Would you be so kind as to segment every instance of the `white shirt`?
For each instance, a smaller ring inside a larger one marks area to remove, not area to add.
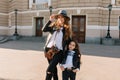
[[[68,52],[67,58],[65,64],[63,64],[61,65],[65,68],[69,68],[73,67],[73,56],[75,52],[76,51],[69,51],[69,54]]]
[[[63,34],[62,29],[64,28],[61,28],[60,31],[55,31],[52,36],[49,42],[48,43],[47,47],[50,48],[54,45],[58,48],[58,49],[63,50],[62,43],[63,38]]]

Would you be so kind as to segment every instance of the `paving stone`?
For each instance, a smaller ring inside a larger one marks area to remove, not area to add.
[[[46,69],[48,65],[46,58],[44,56],[43,49],[44,51],[43,47],[45,43],[38,42],[20,41],[9,41],[9,42],[2,44],[0,44],[0,80],[45,80]],[[77,73],[76,80],[119,80],[120,78],[119,73],[120,75],[120,51],[119,53],[120,46],[108,46],[104,45],[88,44],[80,44],[80,48],[82,55],[82,59],[81,70]],[[60,66],[56,66],[58,67],[59,80],[63,80],[61,78],[61,71],[59,67]]]

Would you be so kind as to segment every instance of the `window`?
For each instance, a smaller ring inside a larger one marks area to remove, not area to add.
[[[28,0],[29,4],[29,9],[31,9],[34,2],[36,4],[48,3],[48,0]]]
[[[29,9],[31,9],[32,8],[33,0],[29,0]]]
[[[111,0],[111,4],[113,4],[114,5],[116,1],[117,0]]]
[[[115,4],[118,6],[120,6],[120,0],[115,0]]]
[[[47,0],[35,0],[36,5],[37,4],[46,3],[49,1]]]
[[[33,3],[37,2],[35,1],[37,0],[33,0]]]

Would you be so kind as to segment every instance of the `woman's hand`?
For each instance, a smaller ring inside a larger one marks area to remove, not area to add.
[[[66,69],[62,66],[60,66],[60,69],[63,71]]]
[[[79,71],[79,69],[74,69],[73,72],[75,73]]]
[[[53,14],[51,15],[49,20],[52,22],[54,22],[56,20],[55,16],[57,15]]]

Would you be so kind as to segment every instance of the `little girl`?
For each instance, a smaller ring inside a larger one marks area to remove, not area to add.
[[[71,42],[69,43],[66,51],[65,51],[63,60],[61,64],[60,63],[60,67],[62,71],[62,80],[68,80],[70,77],[70,80],[75,80],[76,76],[76,72],[80,70],[80,62],[81,56],[78,43],[76,41],[72,40],[73,41],[69,41]]]

